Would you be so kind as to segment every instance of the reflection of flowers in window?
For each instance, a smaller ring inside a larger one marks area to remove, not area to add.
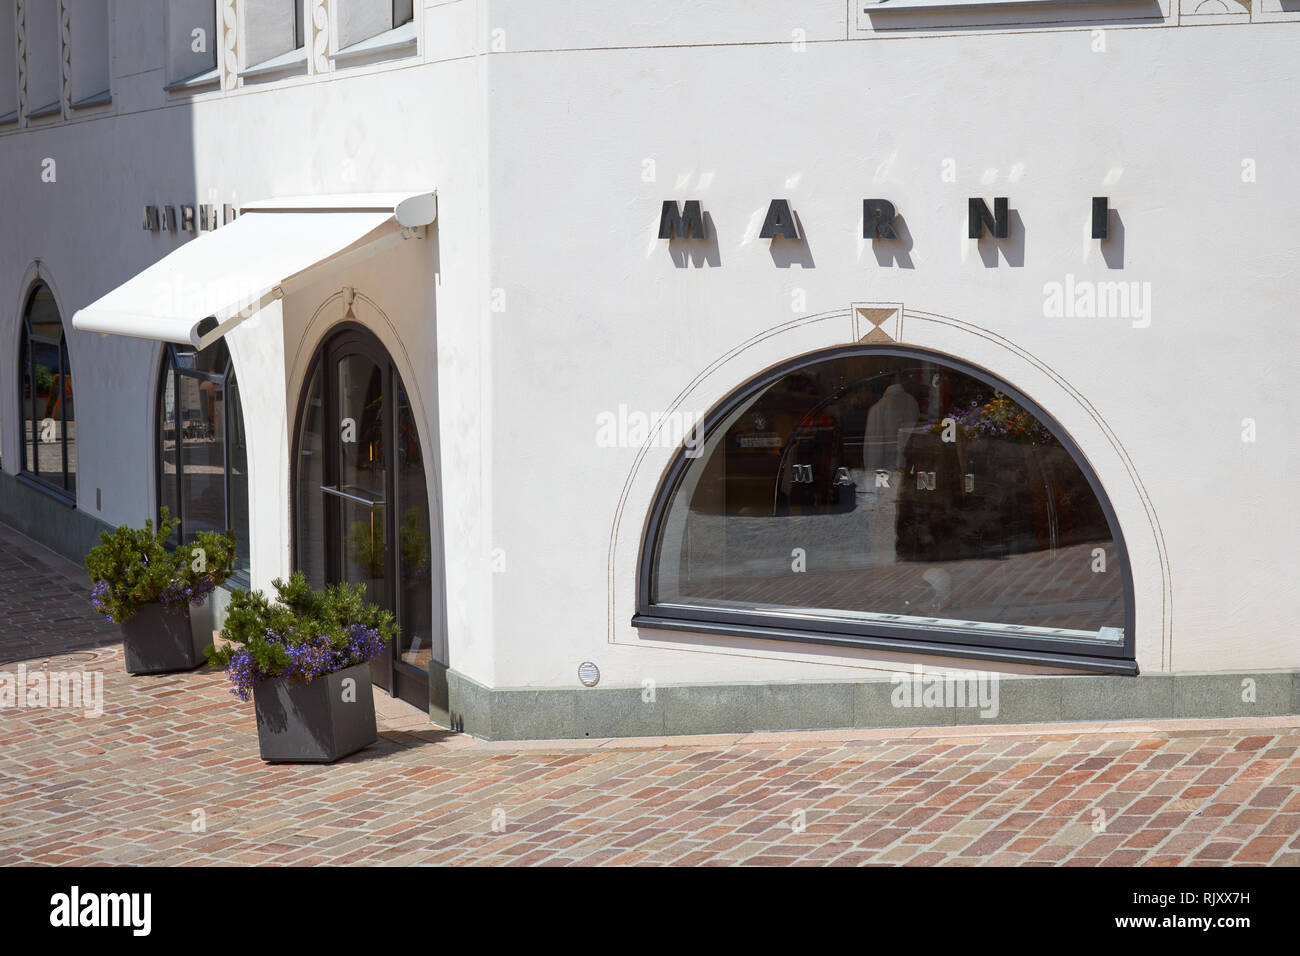
[[[979,438],[995,438],[1022,442],[1035,445],[1058,444],[1050,431],[1025,409],[1002,393],[996,391],[990,400],[982,404],[975,402],[964,408],[953,409],[944,417],[953,419],[961,436],[969,440]],[[932,425],[930,429],[933,433],[941,434],[945,431],[944,419]]]

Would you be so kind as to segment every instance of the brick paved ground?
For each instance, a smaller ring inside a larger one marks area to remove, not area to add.
[[[382,699],[381,742],[333,766],[265,765],[258,758],[253,710],[229,695],[224,675],[203,670],[183,675],[132,677],[124,672],[116,632],[90,613],[77,571],[0,526],[0,671],[26,665],[104,671],[105,714],[95,719],[56,709],[0,711],[0,864],[421,863],[488,864],[936,864],[1143,865],[1300,864],[1300,718],[1133,724],[762,734],[648,740],[488,743],[434,729],[419,714]],[[206,832],[192,832],[196,810],[203,811]]]

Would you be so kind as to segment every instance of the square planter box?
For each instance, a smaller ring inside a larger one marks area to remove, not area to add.
[[[361,750],[378,739],[369,664],[359,664],[318,678],[306,684],[277,679],[257,682],[253,689],[261,759],[270,762],[312,762],[329,763]],[[351,681],[350,700],[345,700],[345,683]]]
[[[160,604],[151,603],[140,610],[120,626],[123,635],[126,670],[132,674],[149,674],[191,670],[205,662],[204,648],[211,642],[211,637],[198,633],[192,625],[188,606],[183,611],[169,611]]]

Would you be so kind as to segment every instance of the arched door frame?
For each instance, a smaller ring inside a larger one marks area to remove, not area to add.
[[[405,392],[406,385],[389,350],[374,332],[358,322],[346,321],[331,326],[318,342],[299,384],[290,451],[290,569],[300,569],[301,524],[301,503],[298,498],[298,451],[302,439],[311,382],[318,373],[322,374],[322,434],[331,434],[339,423],[338,397],[325,376],[344,358],[358,354],[373,362],[382,374],[382,393],[386,398],[395,396],[399,382]],[[398,573],[400,538],[397,487],[397,470],[395,466],[397,417],[395,403],[385,408],[384,433],[385,476],[383,493],[385,502],[384,567],[392,572],[385,575],[383,604],[401,621],[403,596]],[[423,684],[402,664],[396,647],[390,645],[385,654],[372,665],[372,672],[378,679],[390,694],[427,706],[429,692],[427,675]],[[325,526],[325,574],[329,580],[341,580],[340,549],[332,523]],[[322,458],[325,484],[337,483],[337,457],[325,454]],[[433,513],[426,500],[427,538],[433,547]],[[428,463],[421,443],[422,460]]]

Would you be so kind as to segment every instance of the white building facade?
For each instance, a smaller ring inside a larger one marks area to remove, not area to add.
[[[0,518],[78,560],[104,526],[141,523],[166,505],[193,531],[233,526],[245,544],[237,584],[261,588],[297,569],[318,581],[359,580],[399,615],[404,635],[374,671],[381,687],[428,707],[434,721],[488,737],[594,736],[949,723],[981,719],[970,700],[905,701],[898,674],[996,677],[1000,704],[982,718],[1012,721],[1300,712],[1294,437],[1297,282],[1296,90],[1300,13],[1285,0],[998,2],[614,3],[322,0],[8,0],[0,9],[0,303]]]

